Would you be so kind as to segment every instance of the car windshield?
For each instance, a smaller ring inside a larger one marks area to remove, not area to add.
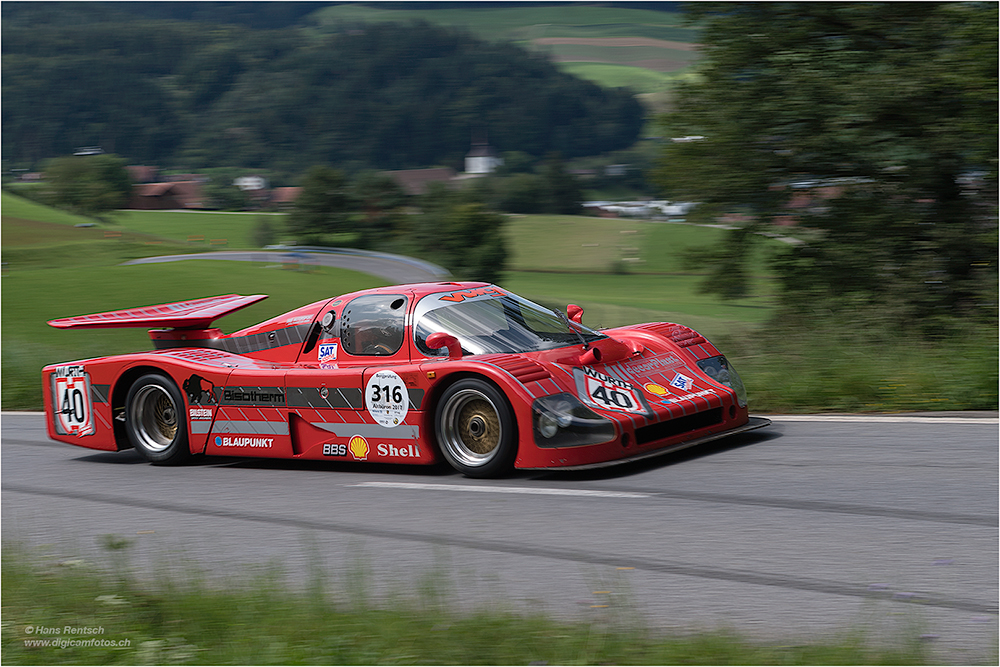
[[[427,337],[436,332],[448,333],[458,339],[465,354],[513,353],[543,350],[602,339],[604,335],[572,322],[557,313],[496,287],[490,287],[427,296],[418,304],[414,314],[415,341],[419,350],[429,356],[448,355],[447,349],[432,350],[426,344]]]

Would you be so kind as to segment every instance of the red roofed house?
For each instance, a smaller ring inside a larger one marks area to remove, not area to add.
[[[412,196],[426,194],[429,184],[437,182],[449,183],[455,179],[456,173],[452,168],[429,168],[423,169],[393,171],[383,172],[395,180],[405,193]]]
[[[159,168],[154,166],[132,165],[125,167],[132,182],[138,184],[154,182],[158,180],[159,172]]]
[[[145,183],[134,185],[128,208],[142,210],[199,209],[208,208],[208,203],[202,193],[201,182],[192,180],[154,183]]]
[[[291,207],[301,192],[302,187],[276,187],[271,191],[269,203],[272,208],[282,208]]]

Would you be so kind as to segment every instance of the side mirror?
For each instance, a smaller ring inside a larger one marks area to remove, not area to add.
[[[445,347],[449,350],[449,359],[458,359],[462,358],[462,348],[457,338],[450,334],[442,332],[435,332],[427,337],[426,342],[427,347],[434,349],[438,349]]]
[[[569,304],[567,307],[567,317],[572,321],[578,324],[582,324],[582,317],[584,312],[583,308],[577,305],[573,304]]]
[[[336,317],[334,311],[331,310],[324,314],[320,322],[322,329],[329,332],[332,328],[335,322]]]

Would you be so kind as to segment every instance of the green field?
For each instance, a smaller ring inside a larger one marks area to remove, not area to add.
[[[109,223],[87,228],[72,227],[82,220],[5,193],[2,197],[4,270],[3,335],[4,409],[40,408],[39,373],[44,364],[149,348],[148,335],[140,329],[59,331],[44,324],[52,318],[229,293],[265,293],[272,298],[218,321],[220,328],[229,332],[326,296],[383,283],[370,276],[326,268],[306,274],[261,264],[207,261],[127,266],[119,264],[134,257],[212,250],[211,240],[227,239],[226,248],[247,248],[257,215],[145,211],[120,211]],[[753,328],[766,320],[771,310],[763,255],[753,263],[758,276],[754,296],[734,303],[697,294],[698,276],[683,271],[680,258],[685,249],[717,241],[721,230],[682,225],[568,216],[512,216],[507,228],[512,268],[503,284],[510,289],[558,309],[573,301],[586,309],[585,322],[598,328],[647,321],[682,321],[712,336]],[[269,220],[279,226],[280,217],[270,216]]]
[[[559,65],[563,70],[577,77],[589,80],[603,87],[627,87],[639,94],[647,94],[662,93],[672,87],[677,75],[664,73],[640,67],[592,62],[564,62]]]
[[[793,327],[774,319],[776,286],[768,272],[767,257],[782,245],[762,238],[750,260],[751,296],[731,302],[700,293],[701,272],[686,270],[682,261],[684,250],[717,242],[722,230],[691,225],[567,216],[512,216],[506,229],[511,255],[504,287],[556,309],[572,302],[585,307],[584,324],[604,328],[649,321],[673,321],[691,326],[713,339],[741,370],[756,412],[814,412],[997,409],[997,329],[971,325],[948,340],[931,343],[862,319],[846,322],[818,315],[812,324]],[[186,242],[190,236],[227,240],[227,248],[250,247],[249,232],[258,216],[250,214],[122,212],[110,223],[88,228],[74,227],[81,219],[2,194],[3,287],[2,334],[3,410],[41,408],[40,370],[45,364],[150,348],[144,330],[55,330],[45,324],[47,319],[229,293],[272,295],[268,300],[219,321],[220,329],[229,332],[324,297],[384,283],[371,276],[331,268],[304,273],[266,264],[206,261],[128,266],[119,264],[135,257],[209,250],[208,241]]]
[[[266,220],[270,223],[281,224],[275,220],[281,217],[274,214],[212,212],[197,211],[120,211],[115,214],[115,222],[120,226],[139,233],[152,234],[163,238],[192,244],[198,247],[198,251],[203,251],[208,249],[247,248],[253,247],[252,234],[255,226],[259,220]]]

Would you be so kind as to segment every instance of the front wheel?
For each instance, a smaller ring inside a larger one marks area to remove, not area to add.
[[[154,464],[171,465],[182,463],[190,457],[183,398],[173,381],[159,374],[149,374],[141,377],[131,386],[126,399],[126,429],[129,440],[137,452],[144,458]]]
[[[504,395],[492,385],[480,379],[471,378],[458,381],[447,389],[442,396],[436,411],[437,438],[442,454],[455,469],[468,476],[481,478],[498,476],[511,470],[517,451],[517,432],[512,410]]]

